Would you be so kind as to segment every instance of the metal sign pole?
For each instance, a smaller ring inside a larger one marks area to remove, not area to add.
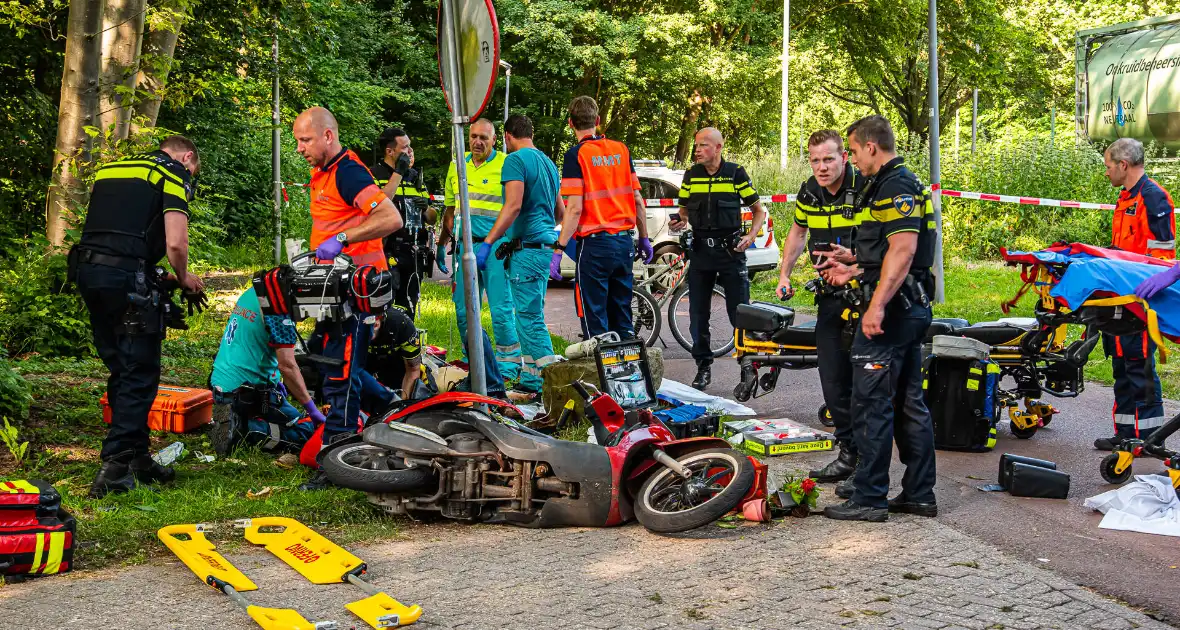
[[[448,95],[451,99],[452,111],[454,159],[457,177],[457,199],[462,227],[461,231],[463,251],[460,272],[464,281],[464,304],[468,323],[466,335],[470,388],[476,394],[487,395],[483,349],[483,332],[479,304],[479,291],[475,256],[473,248],[465,155],[464,125],[468,122],[468,117],[461,115],[465,101],[462,89],[454,0],[442,0],[443,36],[445,43],[453,53],[448,56]]]
[[[935,303],[945,303],[943,263],[943,246],[942,242],[943,226],[941,208],[941,182],[939,144],[939,91],[938,68],[937,23],[936,0],[929,0],[928,26],[929,34],[929,53],[930,75],[929,84],[931,108],[930,129],[930,171],[933,208],[937,232],[934,255],[935,293]]]
[[[512,73],[512,65],[500,59],[499,66],[505,69],[505,76],[504,113],[503,121],[506,126],[508,120],[510,108],[510,85]],[[502,131],[503,141],[503,150],[506,155],[508,153],[506,136]]]

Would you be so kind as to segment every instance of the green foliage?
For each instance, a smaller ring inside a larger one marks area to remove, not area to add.
[[[0,348],[9,356],[17,356],[25,353],[36,352],[54,355],[73,356],[88,353],[90,346],[90,333],[88,319],[84,306],[74,287],[66,283],[66,259],[64,255],[50,254],[44,237],[38,236],[24,241],[15,255],[0,266]]]
[[[20,373],[13,369],[11,363],[6,360],[0,360],[0,415],[22,420],[28,417],[32,397],[29,384]]]
[[[29,441],[20,442],[18,429],[10,424],[8,418],[4,416],[3,421],[4,427],[0,432],[0,439],[3,443],[16,463],[20,465],[26,457]]]

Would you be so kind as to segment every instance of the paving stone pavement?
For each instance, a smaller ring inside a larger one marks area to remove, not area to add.
[[[371,580],[404,603],[418,603],[426,610],[418,626],[425,628],[613,629],[844,628],[1162,628],[1170,627],[1125,606],[1084,589],[1040,567],[1016,559],[933,520],[896,515],[885,524],[845,523],[817,517],[727,529],[711,526],[676,536],[657,536],[636,525],[612,529],[527,530],[500,526],[426,525],[409,527],[402,540],[356,549],[371,567]],[[256,628],[227,598],[200,584],[186,567],[174,561],[116,571],[35,581],[1,588],[2,627],[29,629],[72,628]],[[358,622],[342,606],[363,596],[353,586],[312,586],[267,552],[245,550],[227,556],[261,587],[247,596],[258,605],[295,608],[309,619],[337,619],[345,629]]]

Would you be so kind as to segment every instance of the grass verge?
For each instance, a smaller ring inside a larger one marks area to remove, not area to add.
[[[18,467],[5,452],[0,458],[0,479],[35,478],[52,482],[62,493],[66,508],[78,518],[78,545],[74,566],[87,570],[118,563],[134,564],[168,552],[156,539],[156,531],[167,524],[206,523],[215,526],[210,540],[231,545],[241,541],[240,535],[228,533],[236,519],[273,515],[289,516],[315,527],[338,542],[350,543],[396,536],[401,525],[369,504],[361,492],[337,489],[305,493],[297,489],[311,472],[301,466],[281,467],[274,456],[252,449],[239,450],[233,457],[202,464],[194,454],[214,452],[205,433],[182,435],[152,432],[153,452],[179,440],[187,451],[175,466],[179,478],[172,484],[97,500],[86,497],[99,465],[98,454],[106,430],[99,401],[106,388],[107,370],[97,358],[67,359],[30,356],[13,364],[29,380],[34,396],[30,417],[20,428],[20,440],[30,442],[30,456]],[[236,298],[247,286],[249,274],[220,274],[211,279],[211,309],[188,319],[189,331],[170,331],[163,350],[162,383],[204,388],[227,319]],[[418,326],[426,332],[428,343],[455,349],[460,347],[449,289],[428,282],[423,288]],[[563,352],[566,341],[553,336],[556,349]],[[484,329],[492,330],[489,314],[484,309]]]

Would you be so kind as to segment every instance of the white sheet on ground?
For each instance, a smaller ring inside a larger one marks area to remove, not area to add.
[[[1136,475],[1135,481],[1119,488],[1085,499],[1084,506],[1106,514],[1100,524],[1100,528],[1180,537],[1180,500],[1166,475]]]
[[[686,404],[694,404],[703,406],[712,412],[718,412],[733,416],[753,416],[758,414],[754,410],[735,401],[704,393],[684,384],[664,377],[657,393],[677,400]]]

